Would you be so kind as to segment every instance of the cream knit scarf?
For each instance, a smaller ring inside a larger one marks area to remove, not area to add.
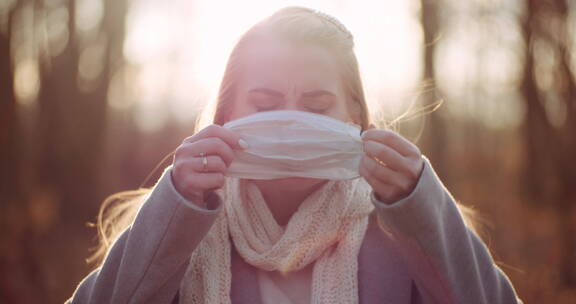
[[[263,270],[288,272],[300,270],[310,263],[314,263],[312,276],[311,303],[315,304],[336,303],[358,303],[357,258],[368,223],[368,217],[373,208],[369,198],[371,187],[361,178],[350,180],[330,180],[304,200],[285,228],[277,224],[266,204],[257,186],[247,180],[227,177],[225,186],[217,191],[224,201],[224,209],[209,232],[192,254],[190,262],[180,288],[180,303],[231,303],[230,295],[231,285],[231,248],[230,235],[237,250],[246,262]]]

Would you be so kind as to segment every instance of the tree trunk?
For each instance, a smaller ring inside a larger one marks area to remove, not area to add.
[[[423,65],[423,79],[425,86],[421,101],[424,107],[428,107],[438,102],[438,91],[435,84],[434,59],[439,28],[438,11],[439,1],[433,0],[421,0],[421,22],[423,29],[424,36]],[[447,168],[446,152],[447,138],[445,122],[441,114],[442,107],[437,110],[428,114],[424,118],[426,122],[424,126],[423,141],[423,151],[431,160],[434,164],[437,172],[445,181],[449,183],[449,176]]]

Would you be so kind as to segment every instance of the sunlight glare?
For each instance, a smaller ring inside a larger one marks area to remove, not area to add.
[[[400,112],[405,98],[412,93],[419,80],[421,57],[421,30],[419,24],[419,8],[416,1],[366,1],[361,3],[349,0],[339,1],[304,1],[262,0],[228,1],[221,0],[205,1],[176,0],[159,3],[147,0],[136,0],[133,5],[128,23],[127,40],[125,46],[125,54],[131,64],[140,65],[143,72],[137,79],[143,95],[136,99],[145,104],[162,103],[168,108],[174,108],[177,120],[190,121],[201,107],[216,96],[218,88],[230,51],[241,34],[258,21],[284,6],[299,5],[321,10],[338,18],[354,34],[357,54],[369,105],[375,111],[383,107],[385,111]]]

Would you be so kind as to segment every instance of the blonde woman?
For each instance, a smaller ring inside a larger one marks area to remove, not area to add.
[[[488,250],[465,220],[466,215],[441,183],[430,164],[416,146],[392,131],[376,128],[371,124],[353,47],[353,36],[339,21],[325,14],[305,8],[289,6],[257,24],[242,36],[229,58],[211,124],[185,139],[175,152],[173,161],[153,188],[130,200],[127,211],[115,221],[127,223],[107,249],[103,263],[79,284],[69,303],[459,303],[520,303],[508,278],[495,264]],[[252,157],[259,151],[269,153],[259,158]],[[270,161],[270,155],[279,155],[276,161]]]

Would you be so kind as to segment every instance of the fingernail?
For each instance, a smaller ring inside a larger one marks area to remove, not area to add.
[[[249,146],[249,145],[245,140],[241,139],[240,138],[238,142],[240,146],[244,149],[248,148]]]

